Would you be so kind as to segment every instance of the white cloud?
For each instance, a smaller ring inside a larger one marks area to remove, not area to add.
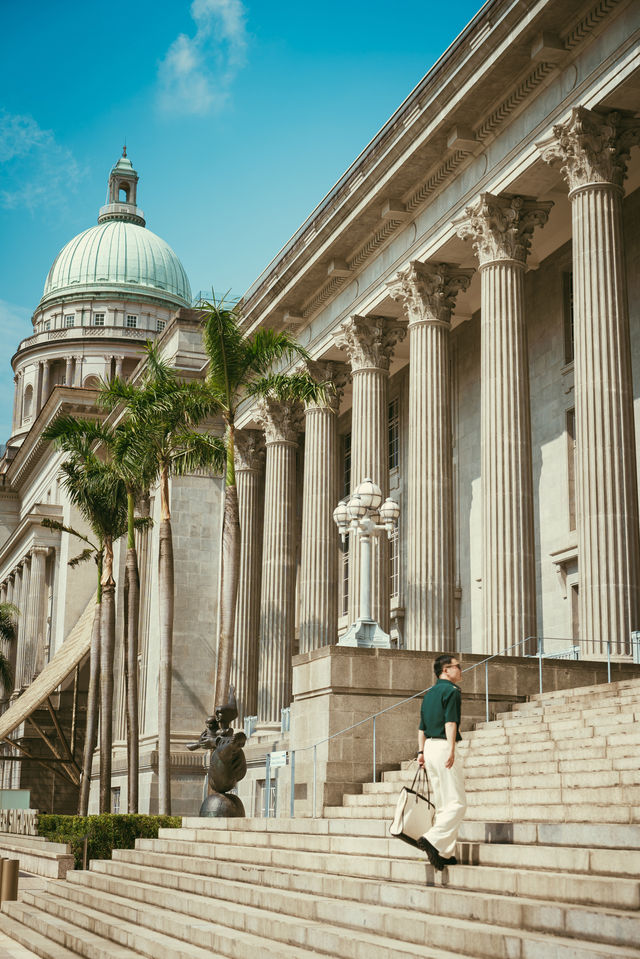
[[[195,36],[180,34],[169,48],[159,67],[160,103],[168,111],[203,115],[213,110],[220,110],[228,99],[232,82],[245,61],[247,42],[245,9],[241,0],[192,0],[191,14],[196,26]]]
[[[57,143],[52,131],[41,128],[35,119],[28,115],[11,114],[0,109],[0,206],[7,209],[24,208],[32,210],[39,206],[60,204],[75,187],[80,171],[71,151]]]

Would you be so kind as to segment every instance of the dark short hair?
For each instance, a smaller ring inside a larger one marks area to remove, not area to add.
[[[434,663],[434,671],[436,678],[440,677],[444,667],[450,664],[453,660],[458,658],[453,654],[441,654],[436,659]]]

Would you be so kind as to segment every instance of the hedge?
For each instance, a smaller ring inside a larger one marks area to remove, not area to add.
[[[157,838],[159,828],[179,828],[182,821],[180,817],[163,815],[121,814],[108,814],[84,816],[41,814],[38,818],[38,835],[45,837],[51,841],[69,843],[74,856],[76,869],[83,867],[84,836],[88,838],[87,847],[88,862],[92,859],[111,859],[112,849],[134,849],[136,838]]]

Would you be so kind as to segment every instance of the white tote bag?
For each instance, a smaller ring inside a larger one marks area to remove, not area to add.
[[[430,798],[430,787],[425,767],[419,767],[414,777],[411,787],[403,787],[397,802],[394,819],[389,828],[392,835],[416,847],[418,839],[430,829],[435,815],[435,807]]]

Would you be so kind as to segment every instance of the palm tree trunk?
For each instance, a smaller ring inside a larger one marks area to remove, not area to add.
[[[113,577],[113,545],[112,538],[107,536],[104,545],[104,569],[102,579],[101,651],[100,664],[100,813],[110,813],[111,787],[113,694],[113,670],[115,639],[115,581]]]
[[[220,626],[218,649],[218,660],[215,695],[215,706],[226,704],[228,694],[234,645],[237,595],[240,565],[240,531],[237,486],[234,484],[225,487],[222,545],[221,595]]]
[[[90,671],[88,692],[85,735],[83,757],[83,763],[78,812],[79,816],[86,816],[88,812],[93,756],[97,740],[99,703],[100,657],[101,633],[101,601],[96,601],[95,612],[93,623],[90,650]]]
[[[140,587],[136,547],[128,547],[126,557],[127,595],[126,599],[127,613],[127,646],[126,650],[127,668],[126,694],[127,698],[127,742],[128,764],[128,813],[138,813],[139,748],[138,743],[139,736],[138,721],[138,632]]]
[[[171,815],[171,774],[170,749],[172,659],[174,604],[174,576],[171,520],[169,504],[169,492],[168,467],[163,467],[160,479],[161,505],[161,520],[159,534],[159,599],[160,621],[160,653],[158,695],[158,812],[162,815]]]

